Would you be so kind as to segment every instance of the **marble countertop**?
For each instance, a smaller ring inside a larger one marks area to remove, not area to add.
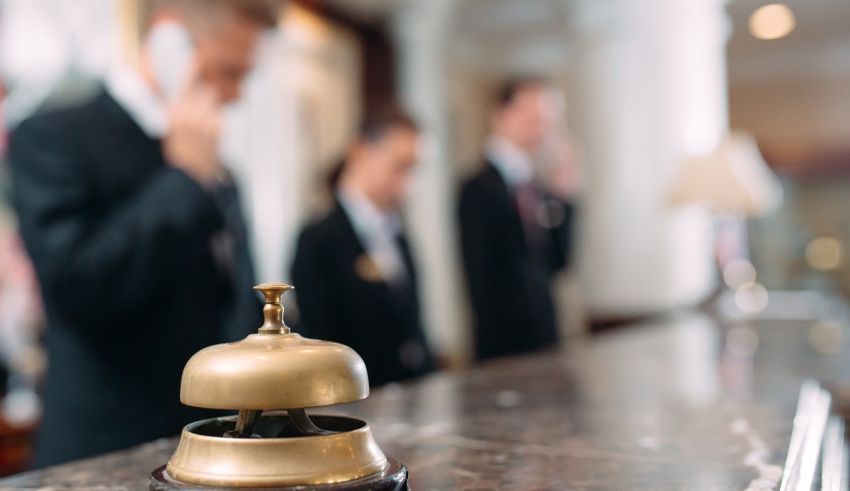
[[[528,490],[682,490],[778,489],[800,383],[806,377],[818,378],[828,387],[839,387],[850,378],[850,364],[844,342],[818,344],[823,325],[808,321],[758,321],[722,326],[707,315],[688,313],[599,335],[568,339],[561,350],[488,363],[462,372],[437,374],[412,384],[386,387],[373,393],[366,401],[314,412],[353,415],[368,420],[383,451],[408,465],[413,490],[523,489]],[[177,441],[171,438],[87,460],[23,474],[0,481],[0,489],[146,489],[150,471],[166,462]]]

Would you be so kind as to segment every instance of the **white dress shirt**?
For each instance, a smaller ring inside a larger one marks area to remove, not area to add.
[[[389,284],[397,284],[406,280],[408,275],[401,250],[397,241],[401,231],[401,222],[398,214],[385,212],[381,210],[370,201],[363,193],[356,189],[343,187],[337,192],[337,197],[352,225],[358,238],[369,256],[378,268],[385,281]]]
[[[494,135],[488,141],[486,145],[485,154],[488,161],[492,163],[506,183],[511,188],[530,183],[534,178],[534,168],[531,160],[527,153],[506,139],[502,137]]]

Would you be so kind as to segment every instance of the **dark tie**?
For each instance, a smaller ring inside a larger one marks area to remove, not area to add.
[[[521,220],[526,241],[528,245],[530,255],[537,257],[541,257],[547,249],[548,243],[546,229],[541,225],[540,214],[543,210],[543,194],[534,182],[532,181],[527,183],[519,185],[514,188],[514,193],[517,209]]]

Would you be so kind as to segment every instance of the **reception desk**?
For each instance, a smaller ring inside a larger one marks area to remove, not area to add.
[[[842,328],[813,321],[740,321],[724,324],[703,313],[687,313],[590,337],[569,339],[561,350],[496,361],[462,372],[438,374],[408,385],[392,386],[377,390],[365,401],[337,408],[341,412],[368,420],[383,451],[408,465],[412,488],[423,490],[494,489],[718,490],[749,488],[778,489],[790,436],[800,383],[809,376],[819,380],[836,395],[836,406],[840,411],[842,387],[850,380],[850,362]],[[177,441],[168,439],[83,461],[15,476],[0,482],[0,489],[80,489],[146,489],[150,471],[166,462]]]

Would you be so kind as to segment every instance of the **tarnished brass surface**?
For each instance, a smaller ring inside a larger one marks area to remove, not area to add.
[[[168,475],[179,481],[203,485],[226,487],[261,487],[328,484],[350,481],[379,473],[387,469],[388,461],[373,439],[369,426],[364,422],[351,418],[328,416],[313,416],[323,426],[348,430],[325,435],[273,438],[228,438],[198,434],[208,430],[211,425],[226,422],[225,429],[235,425],[235,417],[200,421],[186,426],[183,430],[178,446],[167,466]],[[275,418],[288,418],[282,414],[263,415],[266,423],[271,424]]]
[[[366,368],[361,358],[352,349],[340,344],[311,340],[294,333],[277,335],[255,334],[240,342],[209,347],[195,354],[186,365],[182,377],[180,399],[185,404],[197,407],[220,409],[268,409],[317,407],[360,400],[368,396],[369,390]]]
[[[267,284],[256,287],[267,298],[264,310],[265,322],[258,332],[239,342],[212,346],[197,352],[185,366],[182,378],[180,397],[183,403],[191,406],[218,409],[246,409],[250,410],[317,407],[360,400],[368,396],[369,388],[366,368],[360,356],[352,349],[340,344],[304,338],[296,333],[290,333],[283,321],[283,308],[280,302],[282,294],[293,287],[281,284]]]

